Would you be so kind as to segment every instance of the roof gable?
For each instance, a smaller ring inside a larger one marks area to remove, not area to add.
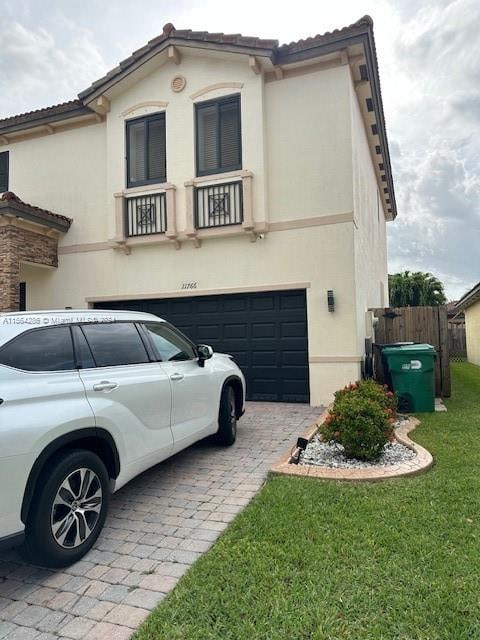
[[[170,22],[164,26],[162,33],[137,50],[78,95],[78,99],[59,105],[0,120],[0,142],[8,143],[10,134],[34,128],[53,132],[52,122],[58,124],[70,118],[70,124],[76,120],[88,124],[102,119],[109,108],[109,101],[106,92],[141,67],[146,71],[148,61],[163,52],[177,62],[177,47],[215,50],[249,56],[249,62],[256,74],[262,72],[256,60],[261,59],[266,69],[282,75],[281,65],[295,65],[337,52],[344,56],[348,47],[361,48],[366,62],[362,67],[361,82],[368,85],[371,103],[375,118],[371,128],[372,136],[378,136],[378,146],[375,138],[376,154],[381,160],[380,166],[382,174],[379,178],[384,183],[382,196],[389,218],[396,218],[396,206],[377,61],[372,19],[367,15],[348,26],[308,38],[280,45],[277,40],[243,36],[239,34],[212,33],[187,29],[176,29]]]

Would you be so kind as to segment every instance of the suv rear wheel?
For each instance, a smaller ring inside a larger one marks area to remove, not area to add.
[[[104,524],[108,508],[109,498],[109,478],[104,464],[98,456],[88,450],[75,450],[60,455],[48,463],[48,468],[41,474],[26,525],[26,539],[24,548],[28,559],[39,565],[51,567],[62,567],[76,562],[92,547]]]

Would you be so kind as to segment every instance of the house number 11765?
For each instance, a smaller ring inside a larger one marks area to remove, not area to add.
[[[195,289],[198,287],[198,283],[196,282],[184,282],[183,284],[182,282],[181,289],[184,290],[191,289]]]

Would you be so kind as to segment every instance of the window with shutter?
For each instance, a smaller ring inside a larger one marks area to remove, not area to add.
[[[166,145],[165,114],[162,113],[127,121],[126,126],[127,170],[127,187],[166,182]]]
[[[0,153],[0,193],[8,191],[9,187],[9,152],[5,151]]]
[[[241,134],[240,95],[236,95],[196,104],[196,141],[197,173],[200,176],[237,170],[242,168],[241,151]]]

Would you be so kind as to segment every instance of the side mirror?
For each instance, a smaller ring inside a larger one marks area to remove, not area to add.
[[[204,367],[205,360],[212,358],[213,354],[213,350],[211,346],[207,345],[199,345],[197,346],[198,358],[198,362],[199,366]]]

